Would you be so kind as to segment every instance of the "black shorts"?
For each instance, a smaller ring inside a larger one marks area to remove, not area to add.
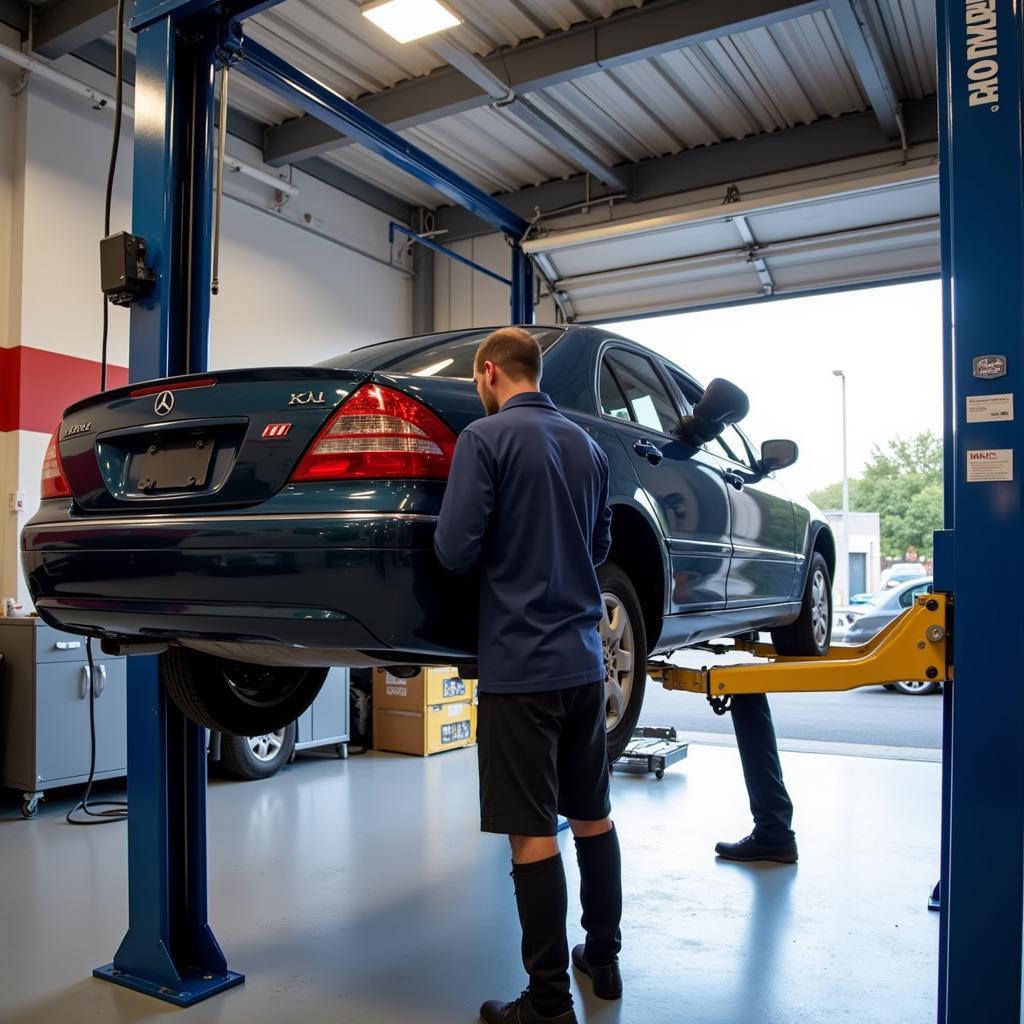
[[[527,836],[555,836],[559,814],[582,821],[598,821],[610,815],[609,774],[607,759],[604,681],[561,690],[515,694],[479,693],[478,748],[482,831]]]

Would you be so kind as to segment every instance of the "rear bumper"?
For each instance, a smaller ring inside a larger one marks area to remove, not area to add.
[[[439,565],[432,547],[436,516],[369,513],[233,515],[33,520],[22,533],[22,558],[32,597],[41,616],[50,624],[74,632],[122,637],[268,645],[335,651],[401,652],[464,660],[475,647],[474,593],[468,581],[456,580]]]

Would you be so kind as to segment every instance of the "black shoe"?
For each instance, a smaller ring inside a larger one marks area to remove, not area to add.
[[[581,944],[574,947],[572,954],[572,961],[575,967],[591,979],[594,993],[597,997],[608,1000],[616,1000],[621,998],[623,990],[622,981],[617,956],[607,965],[592,965],[587,961],[585,953],[585,945]]]
[[[715,848],[716,854],[723,859],[745,862],[750,861],[770,861],[787,864],[797,863],[798,851],[796,841],[792,840],[779,844],[769,844],[757,839],[754,835],[749,835],[735,843],[719,842]]]
[[[528,991],[524,991],[517,1000],[511,1003],[503,1003],[497,1000],[492,1000],[483,1004],[480,1009],[480,1020],[486,1024],[579,1024],[573,1008],[553,1017],[542,1016],[535,1011],[529,999]]]

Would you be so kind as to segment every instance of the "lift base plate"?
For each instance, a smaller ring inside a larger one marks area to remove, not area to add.
[[[201,974],[197,972],[186,972],[183,976],[181,990],[175,990],[116,969],[112,963],[93,970],[93,976],[117,984],[182,1007],[187,1007],[202,1001],[224,990],[240,984],[246,979],[243,974],[229,970],[226,976],[214,976]]]

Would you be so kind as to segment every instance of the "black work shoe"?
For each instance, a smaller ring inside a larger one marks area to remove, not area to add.
[[[715,848],[716,854],[721,858],[734,861],[770,861],[787,864],[797,863],[798,851],[795,840],[790,840],[781,844],[769,844],[757,839],[754,835],[749,835],[735,843],[719,842]]]
[[[585,954],[585,945],[581,944],[574,947],[572,954],[572,962],[576,968],[591,979],[594,994],[600,998],[608,1000],[616,1000],[622,997],[623,987],[617,956],[610,964],[597,966],[589,963]]]
[[[528,991],[524,991],[517,1000],[508,1004],[497,1000],[488,1001],[480,1007],[480,1020],[486,1024],[578,1024],[577,1016],[571,1007],[563,1013],[552,1017],[542,1016],[535,1011],[529,999]]]

